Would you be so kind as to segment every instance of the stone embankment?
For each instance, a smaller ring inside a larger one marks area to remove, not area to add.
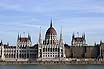
[[[104,61],[43,61],[45,62],[41,61],[37,61],[33,62],[27,61],[0,61],[0,64],[5,64],[3,65],[8,64],[43,64],[41,65],[50,64],[104,64]]]

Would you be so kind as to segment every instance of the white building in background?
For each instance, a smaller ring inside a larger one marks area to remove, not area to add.
[[[64,40],[63,42],[62,29],[60,34],[60,38],[58,41],[57,37],[57,33],[55,29],[54,29],[52,25],[52,20],[49,28],[46,33],[45,38],[45,40],[42,40],[42,35],[40,30],[39,36],[38,49],[38,61],[64,61],[65,55]]]
[[[7,61],[28,61],[35,60],[37,57],[37,51],[36,46],[32,46],[31,38],[28,34],[28,37],[22,37],[18,35],[17,42],[17,46],[9,46],[9,44],[6,44],[6,45],[2,43],[2,42],[1,40],[0,47],[0,60]]]

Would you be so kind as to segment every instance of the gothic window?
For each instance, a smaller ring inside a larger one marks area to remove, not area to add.
[[[57,51],[57,48],[55,48],[55,51]]]
[[[51,51],[52,53],[52,49],[51,47]]]
[[[58,52],[60,52],[60,49],[58,47]]]
[[[41,53],[41,48],[40,51]]]
[[[54,55],[53,56],[54,58]]]
[[[40,57],[42,57],[42,53],[40,53]]]
[[[29,58],[29,54],[27,54],[27,58]]]
[[[43,48],[43,52],[45,52],[45,48]]]
[[[47,53],[47,49],[46,47],[46,51]]]
[[[60,56],[58,53],[58,58]]]
[[[54,47],[53,49],[53,53],[55,51]]]
[[[55,55],[55,58],[57,58],[57,55]]]
[[[61,49],[61,52],[63,52],[63,49]]]
[[[63,55],[60,56],[63,57]]]
[[[49,49],[48,47],[48,51],[49,53]]]

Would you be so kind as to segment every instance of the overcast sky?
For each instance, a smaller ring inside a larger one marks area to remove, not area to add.
[[[25,32],[25,36],[27,32],[28,33],[31,35],[33,44],[37,43],[38,39],[38,35],[41,25],[42,31],[42,35],[44,40],[45,33],[49,25],[52,17],[53,23],[53,24],[58,34],[58,38],[59,36],[59,35],[61,27],[62,25],[63,31],[64,42],[70,44],[71,38],[73,32],[77,32],[81,33],[79,35],[86,33],[86,39],[88,44],[94,44],[95,42],[99,43],[100,40],[104,40],[104,0],[0,0],[0,40],[3,40],[4,44],[5,43],[9,42],[11,46],[12,45],[16,45],[17,37],[18,33],[21,33],[23,37],[24,36],[23,32]]]

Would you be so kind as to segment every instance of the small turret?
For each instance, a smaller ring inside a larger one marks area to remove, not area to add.
[[[72,39],[76,38],[75,37],[74,33],[73,32]]]
[[[9,46],[9,43],[7,43],[7,46]]]
[[[85,32],[82,36],[83,39],[85,39]]]
[[[39,44],[42,44],[42,37],[41,28],[40,26],[39,38]]]
[[[16,39],[19,39],[20,38],[18,33],[18,38]]]
[[[3,45],[2,39],[0,44]]]
[[[97,45],[95,41],[94,46],[96,46]]]
[[[62,28],[61,26],[60,38],[60,42],[63,43],[63,37],[62,32]]]
[[[31,42],[31,37],[28,33],[28,37]]]
[[[103,43],[101,39],[100,42],[101,45]]]

